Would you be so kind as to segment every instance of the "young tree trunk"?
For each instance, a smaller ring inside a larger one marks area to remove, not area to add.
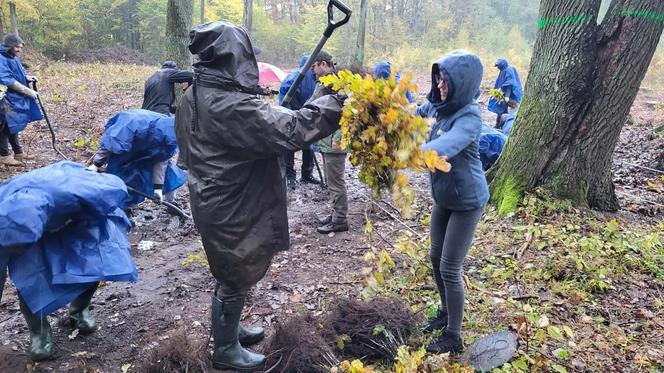
[[[200,23],[203,24],[205,23],[205,0],[200,0]]]
[[[558,197],[570,199],[580,205],[607,211],[615,211],[620,207],[615,195],[611,169],[612,155],[622,129],[657,46],[664,27],[664,0],[613,0],[607,15],[601,24],[596,23],[601,0],[541,0],[539,28],[525,91],[517,120],[502,155],[488,176],[491,183],[492,201],[501,213],[512,212],[525,192],[539,186],[549,190]]]
[[[253,4],[253,0],[244,0],[243,22],[243,24],[248,33],[251,34],[252,28],[252,24]]]
[[[14,2],[10,2],[9,5],[10,13],[10,17],[11,33],[17,35],[19,35],[18,31],[17,20],[16,6]]]
[[[368,4],[368,0],[361,0],[360,5],[360,12],[358,32],[356,46],[355,60],[359,65],[364,65],[365,51],[365,41],[366,27],[366,23]]]
[[[180,68],[188,69],[191,65],[192,57],[188,49],[189,40],[188,35],[192,25],[193,17],[193,1],[189,0],[168,0],[167,11],[167,21],[166,36],[167,42],[166,55],[167,59],[175,61]]]
[[[5,34],[4,31],[4,16],[3,5],[4,5],[1,0],[0,3],[0,40],[2,40],[3,39]]]

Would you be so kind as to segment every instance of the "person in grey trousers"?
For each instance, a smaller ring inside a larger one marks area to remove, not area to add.
[[[447,157],[452,167],[449,173],[437,171],[430,175],[432,195],[434,201],[430,228],[431,240],[431,258],[434,278],[441,298],[441,305],[437,315],[423,327],[423,332],[444,331],[427,346],[427,351],[434,353],[460,353],[464,350],[461,335],[465,296],[462,275],[463,262],[471,245],[475,231],[489,197],[488,189],[478,151],[482,125],[480,109],[475,99],[482,81],[483,67],[479,58],[473,54],[461,50],[450,52],[432,66],[432,87],[428,98],[436,110],[437,121],[432,128],[427,143],[422,146],[422,151],[433,150],[440,156]]]

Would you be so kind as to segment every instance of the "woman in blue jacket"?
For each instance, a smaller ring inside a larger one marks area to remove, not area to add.
[[[459,353],[463,351],[463,344],[460,334],[463,317],[464,297],[462,266],[472,242],[475,231],[489,197],[488,189],[478,151],[482,125],[480,109],[475,99],[482,79],[483,67],[477,55],[462,51],[452,51],[432,66],[432,88],[427,98],[435,108],[437,121],[432,129],[427,143],[422,146],[423,151],[434,150],[441,156],[447,157],[452,167],[450,173],[436,172],[431,174],[432,193],[434,202],[431,223],[431,257],[434,277],[441,299],[441,306],[437,315],[424,326],[423,331],[444,330],[441,336],[433,340],[426,349],[431,353]]]

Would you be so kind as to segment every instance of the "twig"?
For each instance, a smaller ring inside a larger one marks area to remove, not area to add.
[[[361,195],[364,197],[373,204],[378,207],[390,217],[401,224],[402,225],[409,230],[414,234],[421,240],[422,240],[426,239],[424,237],[409,226],[404,222],[392,214],[388,211],[382,206],[376,202],[370,197],[369,197],[365,194]]]
[[[532,242],[534,236],[532,232],[528,232],[526,235],[526,239],[525,241],[519,249],[520,250],[515,251],[515,258],[518,260],[528,248]]]
[[[634,167],[640,168],[643,169],[664,175],[664,171],[648,167],[635,164],[628,162],[626,162],[622,161],[621,163]]]

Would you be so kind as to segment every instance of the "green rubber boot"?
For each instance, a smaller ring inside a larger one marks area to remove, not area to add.
[[[53,354],[53,345],[52,334],[49,322],[46,316],[42,317],[33,314],[21,296],[19,294],[19,302],[20,310],[24,317],[28,326],[30,333],[30,341],[29,352],[30,356],[33,361],[41,361],[50,358]]]
[[[213,366],[216,369],[233,369],[242,372],[252,372],[262,368],[266,360],[264,355],[252,352],[243,348],[239,342],[239,323],[244,303],[244,297],[237,299],[223,301],[213,296],[211,309],[212,319],[212,332],[214,339]]]
[[[97,324],[90,312],[89,308],[92,298],[98,287],[98,283],[96,283],[79,296],[70,304],[69,315],[73,329],[78,329],[80,334],[90,334],[97,330]]]

